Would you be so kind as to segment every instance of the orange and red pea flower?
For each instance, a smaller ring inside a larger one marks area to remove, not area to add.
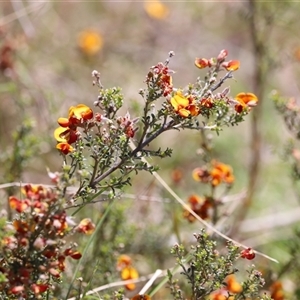
[[[45,292],[49,287],[49,285],[47,284],[32,284],[31,286],[31,290],[37,295],[38,295]]]
[[[242,292],[243,288],[241,284],[238,282],[233,274],[232,274],[228,276],[226,280],[227,286],[227,290],[232,293],[238,293]]]
[[[227,62],[223,62],[222,65],[227,71],[235,71],[239,69],[240,65],[240,61],[236,60],[231,60]]]
[[[139,275],[137,271],[134,267],[130,266],[127,266],[121,270],[121,278],[124,280],[135,279],[139,277]],[[134,283],[130,283],[125,285],[126,289],[130,290],[134,290],[135,289],[135,285]]]
[[[251,108],[257,105],[258,101],[258,99],[256,95],[252,93],[245,93],[243,92],[236,95],[235,100],[239,103],[235,105],[235,108],[236,112],[240,113],[246,108]]]
[[[61,126],[54,130],[54,137],[58,143],[56,147],[62,153],[66,155],[74,151],[74,148],[70,145],[78,140],[78,134],[77,127],[80,127],[85,122],[93,118],[93,113],[92,109],[84,104],[79,104],[76,106],[71,106],[69,109],[69,114],[68,118],[59,118],[57,123]]]
[[[200,69],[206,68],[207,66],[211,66],[210,65],[209,61],[205,58],[196,58],[194,63],[196,64],[194,65]]]
[[[9,204],[11,208],[15,210],[19,213],[21,213],[25,211],[30,205],[30,203],[28,199],[22,200],[17,199],[15,196],[11,196],[10,198],[9,196]]]
[[[90,218],[85,218],[81,220],[79,224],[76,228],[76,231],[79,232],[89,235],[93,233],[95,229],[95,225]]]
[[[87,29],[85,30],[80,32],[78,36],[78,46],[81,52],[86,55],[91,56],[96,54],[100,51],[103,46],[103,38],[101,34],[97,31],[93,29]]]
[[[70,153],[74,152],[75,149],[69,144],[65,142],[61,143],[59,143],[56,145],[56,149],[60,150],[61,152],[62,153],[66,155]]]
[[[69,110],[69,122],[72,124],[77,125],[78,123],[78,121],[85,121],[89,120],[93,118],[93,110],[89,107],[84,104],[79,104],[76,106],[71,106]]]
[[[280,281],[276,281],[271,285],[270,289],[271,293],[271,298],[274,300],[284,300],[284,295],[282,283]]]
[[[210,163],[212,164],[212,168],[209,170],[204,167],[197,168],[193,170],[192,174],[193,178],[195,181],[199,181],[205,183],[209,183],[213,186],[216,186],[222,183],[232,184],[234,182],[234,178],[233,173],[231,166],[225,164],[214,160]]]
[[[212,204],[209,198],[206,198],[204,199],[194,194],[189,197],[188,201],[190,205],[190,207],[197,215],[203,219],[208,219],[209,217],[209,212],[212,206]],[[191,223],[195,221],[196,218],[188,211],[186,209],[183,213],[183,217],[187,219]]]
[[[178,90],[175,94],[171,99],[170,102],[175,112],[180,116],[185,118],[191,116],[195,116],[199,114],[199,108],[196,106],[195,101],[192,95],[184,96],[181,90]]]
[[[118,269],[121,273],[121,278],[124,280],[135,279],[139,277],[139,275],[137,271],[132,265],[132,261],[129,255],[123,254],[118,258],[117,265],[117,271]],[[134,290],[135,288],[135,283],[125,284],[126,289],[130,290]]]

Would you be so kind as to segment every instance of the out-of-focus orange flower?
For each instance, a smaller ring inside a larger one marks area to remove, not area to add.
[[[177,184],[178,183],[181,181],[183,176],[182,171],[178,169],[174,169],[173,171],[172,169],[171,175],[171,179],[172,177],[173,182]]]
[[[21,188],[22,193],[26,195],[26,197],[36,199],[40,199],[49,197],[48,192],[49,192],[45,187],[38,185],[32,185],[28,184],[24,186],[23,185],[22,190]]]
[[[210,98],[202,98],[200,102],[201,106],[203,106],[207,108],[212,108],[214,105],[214,103],[212,99]]]
[[[188,202],[191,208],[197,215],[203,219],[205,219],[209,218],[209,210],[211,209],[212,205],[212,204],[209,198],[206,198],[204,199],[194,194],[189,197]],[[183,215],[189,222],[193,222],[195,221],[195,217],[189,212],[188,211],[184,211]]]
[[[26,198],[25,200],[20,200],[15,197],[16,196],[13,196],[9,197],[9,204],[11,208],[16,210],[17,212],[21,213],[26,210],[29,206],[30,203],[29,202]]]
[[[240,65],[240,61],[236,60],[231,60],[227,62],[223,62],[222,65],[227,71],[235,71],[239,69]]]
[[[239,103],[235,105],[235,108],[236,112],[241,113],[244,109],[245,108],[249,108],[253,107],[257,105],[258,99],[255,94],[251,93],[246,93],[242,92],[242,93],[237,94],[235,98],[238,102]]]
[[[210,180],[210,172],[205,168],[200,167],[195,169],[194,169],[192,173],[192,176],[195,181],[199,181],[201,182],[208,183]]]
[[[120,255],[117,262],[117,269],[120,270],[121,270],[126,267],[130,266],[132,262],[131,257],[125,254],[121,255]]]
[[[217,186],[223,182],[228,184],[232,184],[234,182],[234,178],[232,169],[230,166],[220,162],[214,160],[211,162],[212,166],[209,170],[205,167],[200,167],[193,170],[192,174],[193,178],[195,181],[199,181],[205,183],[209,183],[213,186]]]
[[[177,114],[183,117],[195,116],[199,114],[199,108],[195,105],[195,101],[192,95],[190,95],[186,97],[181,93],[183,92],[179,90],[176,93],[171,99],[170,101],[172,106]]]
[[[234,182],[234,178],[232,169],[230,166],[220,162],[214,160],[212,163],[213,168],[210,173],[211,177],[211,183],[213,186],[217,186],[218,185],[222,182],[224,182],[228,184],[232,184]]]
[[[221,290],[217,292],[210,295],[210,299],[213,300],[227,300],[227,298],[224,293],[225,292]]]
[[[200,69],[206,68],[206,67],[210,65],[208,60],[205,58],[196,58],[194,63],[196,64],[194,65]]]
[[[77,225],[76,230],[77,232],[81,232],[85,234],[89,235],[93,233],[95,229],[95,226],[91,219],[87,218],[83,219],[82,219],[78,226]]]
[[[74,148],[69,144],[65,142],[61,143],[58,143],[56,146],[56,148],[62,152],[62,153],[66,155],[74,151]]]
[[[137,271],[134,267],[130,266],[126,266],[128,267],[123,268],[121,272],[121,278],[124,280],[135,279],[139,277],[139,275]],[[130,283],[125,285],[126,289],[130,290],[134,290],[135,289],[135,285],[134,283]]]
[[[27,223],[24,221],[18,220],[14,220],[13,222],[13,226],[17,232],[23,235],[24,234],[31,231],[32,233],[35,229],[35,224],[31,224],[31,226]]]
[[[294,56],[297,61],[300,61],[300,47],[296,48],[296,50],[294,52]]]
[[[79,33],[78,38],[78,44],[79,48],[82,52],[83,53],[87,55],[94,55],[100,51],[103,45],[103,38],[101,34],[97,31],[92,29],[88,29]]]
[[[242,292],[243,289],[241,285],[236,279],[234,275],[233,274],[228,276],[226,281],[227,285],[227,290],[232,293],[238,293]]]
[[[147,14],[151,17],[157,19],[165,19],[169,14],[169,8],[159,0],[154,0],[152,1],[145,1],[144,6],[144,8]]]
[[[118,269],[121,273],[121,278],[124,280],[135,279],[139,277],[139,275],[136,269],[132,266],[132,262],[131,258],[127,255],[123,254],[118,258],[117,265],[117,271]],[[126,289],[130,290],[134,290],[135,288],[135,284],[133,283],[129,284],[127,284],[125,285]]]
[[[284,294],[282,284],[280,281],[276,281],[271,285],[270,289],[271,293],[271,298],[275,300],[284,300]]]
[[[40,295],[40,294],[45,292],[49,287],[49,285],[45,284],[33,284],[31,285],[31,289],[35,294],[36,296]]]
[[[82,254],[78,251],[74,250],[70,248],[69,248],[65,250],[64,253],[66,256],[70,256],[72,258],[76,260],[80,259],[82,256]]]

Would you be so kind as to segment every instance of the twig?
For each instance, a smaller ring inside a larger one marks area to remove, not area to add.
[[[37,2],[39,3],[35,3],[28,5],[28,6],[14,12],[1,18],[0,21],[0,26],[3,26],[20,18],[21,17],[28,15],[44,7],[48,3],[46,2]],[[13,0],[12,2],[14,2]]]
[[[152,172],[153,175],[164,188],[173,196],[175,200],[181,204],[183,208],[189,212],[192,215],[201,223],[207,228],[218,235],[226,240],[231,242],[235,244],[240,247],[247,249],[249,247],[238,242],[234,240],[222,233],[213,226],[204,220],[200,217],[182,200],[170,187],[162,178],[157,172]],[[275,259],[267,255],[260,252],[253,250],[256,252],[255,253],[272,261],[277,263],[279,262]],[[142,156],[142,161],[146,163],[151,168],[151,164],[143,157]],[[135,146],[132,141],[130,141],[130,145],[132,149],[135,149]]]
[[[16,15],[23,29],[26,36],[30,38],[31,37],[33,37],[35,33],[35,29],[30,20],[28,17],[28,14],[23,4],[22,0],[16,1],[11,0],[11,4],[14,9]],[[26,13],[20,13],[24,8],[25,10]]]
[[[94,289],[87,292],[86,295],[89,295],[97,293],[97,292],[112,288],[119,286],[123,286],[129,284],[143,282],[147,280],[152,283],[151,281],[153,277],[154,279],[153,281],[156,279],[156,278],[166,276],[167,272],[166,270],[158,270],[154,273],[150,274],[146,276],[142,276],[136,279],[132,279],[124,281],[120,281],[107,284]],[[66,299],[69,300],[76,300],[76,297],[71,297],[73,298]],[[148,282],[147,284],[144,286],[147,286]],[[148,286],[147,290],[149,288]],[[82,295],[79,296],[82,297]]]
[[[145,285],[139,293],[141,296],[141,294],[145,294],[147,291],[152,285],[157,278],[160,277],[163,272],[162,270],[158,269],[156,271],[150,279]],[[166,274],[166,271],[165,272]]]
[[[211,92],[213,92],[221,86],[222,86],[223,83],[228,79],[233,77],[232,75],[233,71],[228,71],[230,72],[227,72],[225,76],[219,80],[219,82],[211,87],[209,90]]]

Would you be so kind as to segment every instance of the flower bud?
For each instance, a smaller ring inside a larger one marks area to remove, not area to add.
[[[221,50],[217,58],[218,63],[219,62],[223,62],[227,56],[228,55],[228,51],[226,49],[222,49],[224,50]]]

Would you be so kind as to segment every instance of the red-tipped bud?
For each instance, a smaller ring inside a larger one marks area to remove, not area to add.
[[[242,250],[240,254],[241,257],[246,259],[251,260],[255,258],[255,253],[253,249],[252,248],[249,248]]]
[[[221,50],[217,58],[218,62],[223,62],[227,56],[228,55],[228,51],[226,49],[222,49],[224,50]]]

